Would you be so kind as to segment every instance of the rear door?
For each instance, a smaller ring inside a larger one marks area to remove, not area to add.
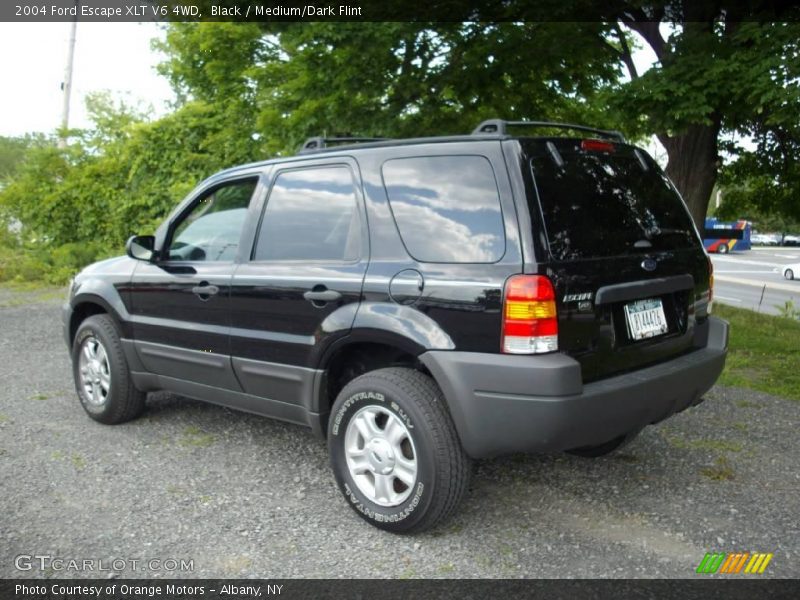
[[[272,173],[268,196],[261,212],[255,242],[248,260],[244,260],[233,276],[231,295],[231,351],[234,370],[245,391],[268,399],[295,404],[309,397],[320,350],[350,331],[360,300],[369,254],[367,231],[358,167],[354,160],[342,157],[280,164]]]
[[[524,169],[532,184],[529,205],[545,233],[546,256],[537,259],[541,270],[552,278],[556,289],[559,317],[559,348],[581,361],[585,382],[664,360],[692,349],[696,319],[706,317],[709,269],[702,243],[685,206],[668,178],[645,152],[627,145],[608,141],[553,138],[522,141],[526,153]]]

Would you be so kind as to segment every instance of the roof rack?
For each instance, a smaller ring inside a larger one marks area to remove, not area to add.
[[[335,144],[352,144],[372,142],[384,141],[390,138],[378,137],[327,137],[317,136],[308,138],[302,145],[297,154],[305,154],[317,152],[327,148]]]
[[[606,137],[615,139],[621,142],[626,142],[624,135],[620,131],[598,129],[580,125],[554,122],[536,121],[507,121],[500,119],[490,119],[482,122],[472,132],[472,136],[489,135],[506,135],[508,126],[519,126],[549,128],[570,129],[594,133]]]

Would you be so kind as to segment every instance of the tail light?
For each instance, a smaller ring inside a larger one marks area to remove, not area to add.
[[[546,277],[538,275],[514,275],[505,282],[501,349],[504,354],[535,354],[558,351],[558,325],[554,290],[551,281]]]
[[[708,301],[708,305],[707,312],[710,313],[712,308],[713,297],[714,279],[714,268],[713,263],[710,256],[707,255],[708,264],[709,268],[709,278]]]

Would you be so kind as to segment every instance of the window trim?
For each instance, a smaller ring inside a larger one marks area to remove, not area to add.
[[[365,257],[364,253],[365,233],[369,229],[365,227],[363,211],[360,200],[361,195],[359,186],[360,180],[356,175],[353,165],[348,162],[337,161],[333,162],[306,164],[293,162],[291,166],[276,169],[271,175],[269,185],[261,208],[250,251],[246,262],[253,264],[306,264],[310,263],[328,265],[354,265],[364,261]],[[360,237],[358,247],[357,257],[351,260],[337,259],[256,259],[255,256],[262,230],[262,226],[275,185],[280,175],[291,172],[338,168],[346,168],[350,175],[355,206],[358,218]]]
[[[400,241],[409,257],[419,263],[428,264],[473,265],[492,265],[501,263],[508,252],[508,236],[506,230],[506,217],[503,207],[503,200],[497,175],[491,158],[484,154],[475,153],[469,154],[465,153],[443,154],[417,154],[394,156],[383,161],[380,166],[381,181],[390,213]],[[415,159],[435,159],[437,158],[481,158],[487,163],[491,172],[497,194],[497,204],[499,211],[503,245],[502,252],[497,259],[489,262],[459,261],[441,261],[423,260],[415,256],[408,247],[402,233],[394,211],[386,182],[384,170],[388,162]]]

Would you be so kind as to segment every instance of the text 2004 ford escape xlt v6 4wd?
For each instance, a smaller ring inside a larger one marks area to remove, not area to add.
[[[328,440],[333,471],[346,500],[368,522],[394,532],[422,531],[453,511],[467,489],[471,460],[515,452],[566,450],[589,456],[602,456],[634,437],[642,428],[698,403],[724,368],[728,324],[709,315],[712,292],[711,265],[682,199],[652,158],[613,132],[559,125],[581,136],[509,136],[507,126],[543,127],[541,123],[509,123],[497,120],[483,123],[472,135],[404,140],[348,140],[349,145],[332,147],[332,140],[310,139],[298,156],[236,167],[209,178],[180,204],[153,236],[137,236],[128,241],[127,255],[88,266],[75,278],[63,316],[80,401],[93,420],[118,424],[141,413],[146,391],[162,390],[308,426]]]

